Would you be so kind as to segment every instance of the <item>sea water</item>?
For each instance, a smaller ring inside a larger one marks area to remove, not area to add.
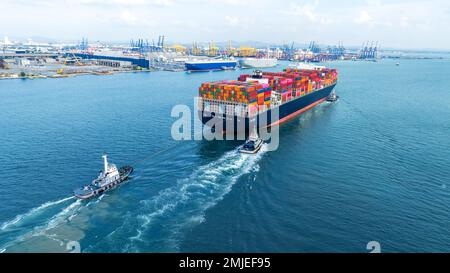
[[[240,154],[237,149],[243,141],[175,141],[171,136],[171,127],[176,118],[170,116],[172,108],[180,104],[192,107],[201,82],[225,79],[236,79],[238,75],[252,70],[197,73],[171,72],[129,73],[106,76],[82,76],[74,78],[0,81],[0,252],[49,252],[70,251],[69,245],[77,242],[82,252],[367,252],[367,244],[372,241],[379,242],[382,252],[446,252],[450,250],[450,96],[448,78],[450,60],[403,60],[396,66],[397,60],[384,60],[377,62],[333,62],[325,65],[339,69],[339,80],[336,90],[341,99],[335,103],[323,103],[280,127],[280,146],[275,152],[263,148],[256,156]],[[97,198],[82,202],[72,197],[73,189],[89,183],[102,168],[101,156],[105,152],[117,166],[131,164],[135,170],[129,182]],[[267,70],[280,70],[288,64],[282,63],[276,68]]]

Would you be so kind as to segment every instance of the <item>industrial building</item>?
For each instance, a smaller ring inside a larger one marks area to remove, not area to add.
[[[131,68],[132,66],[132,62],[128,61],[119,61],[103,59],[101,59],[96,61],[96,64],[101,66],[105,66],[117,68],[121,67],[122,68]]]
[[[132,66],[137,66],[143,68],[149,69],[150,67],[150,61],[144,58],[131,57],[125,56],[115,56],[101,55],[85,53],[72,53],[78,58],[96,60],[105,60],[123,62],[127,62],[131,63]]]

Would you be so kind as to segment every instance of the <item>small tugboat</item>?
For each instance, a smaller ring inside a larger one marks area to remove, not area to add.
[[[261,149],[263,142],[264,141],[260,138],[259,137],[255,128],[249,138],[239,150],[239,152],[249,154],[255,154]]]
[[[330,102],[336,102],[339,98],[340,97],[336,95],[335,91],[334,91],[328,96],[327,101]]]
[[[130,166],[125,166],[118,169],[115,164],[109,164],[108,162],[107,155],[103,155],[104,163],[104,170],[100,172],[99,176],[90,184],[78,189],[74,190],[75,197],[82,199],[88,199],[92,197],[97,196],[109,190],[114,188],[128,179],[129,175],[133,172],[133,168]]]

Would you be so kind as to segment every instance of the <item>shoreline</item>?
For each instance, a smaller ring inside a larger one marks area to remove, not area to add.
[[[11,76],[1,77],[0,75],[0,80],[16,80],[20,79],[23,80],[46,79],[50,79],[69,78],[73,77],[90,75],[101,76],[105,76],[123,73],[138,73],[147,72],[147,73],[160,71],[173,72],[186,72],[186,70],[173,70],[159,69],[149,68],[151,69],[133,70],[111,71],[95,71],[74,73],[45,75],[40,74],[34,75],[29,75],[21,77],[16,74],[11,74]],[[426,57],[392,56],[384,56],[375,61],[389,60],[393,61],[398,60],[416,60],[420,61],[429,60],[447,60],[450,58],[440,57]],[[339,62],[375,62],[372,60],[329,60],[322,63]],[[240,68],[244,70],[251,68]]]
[[[80,76],[92,75],[99,76],[105,76],[117,74],[122,73],[130,73],[155,72],[156,70],[149,69],[145,69],[145,70],[116,71],[98,72],[92,72],[72,73],[68,74],[40,75],[36,75],[20,77],[21,76],[13,77],[0,77],[0,80],[17,80],[19,79],[24,80],[45,79],[51,79],[70,78]]]

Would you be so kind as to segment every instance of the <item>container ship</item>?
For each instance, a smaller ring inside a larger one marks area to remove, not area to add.
[[[277,59],[275,58],[244,58],[240,60],[240,66],[246,68],[264,68],[275,67],[277,64]]]
[[[280,72],[255,71],[253,75],[245,74],[240,75],[238,80],[226,80],[202,83],[199,89],[198,112],[203,124],[209,125],[208,121],[215,117],[223,120],[222,133],[242,133],[249,134],[249,128],[250,124],[256,125],[258,129],[282,123],[295,117],[328,99],[337,83],[338,73],[336,69],[330,69],[320,66],[307,65],[294,68],[290,67]],[[279,111],[276,120],[272,120],[272,113],[275,109]],[[217,128],[213,125],[213,131]]]
[[[233,59],[225,59],[222,58],[218,59],[213,59],[199,60],[189,61],[185,62],[185,66],[186,70],[190,72],[201,71],[205,71],[226,70],[235,69],[237,66],[237,61]]]

